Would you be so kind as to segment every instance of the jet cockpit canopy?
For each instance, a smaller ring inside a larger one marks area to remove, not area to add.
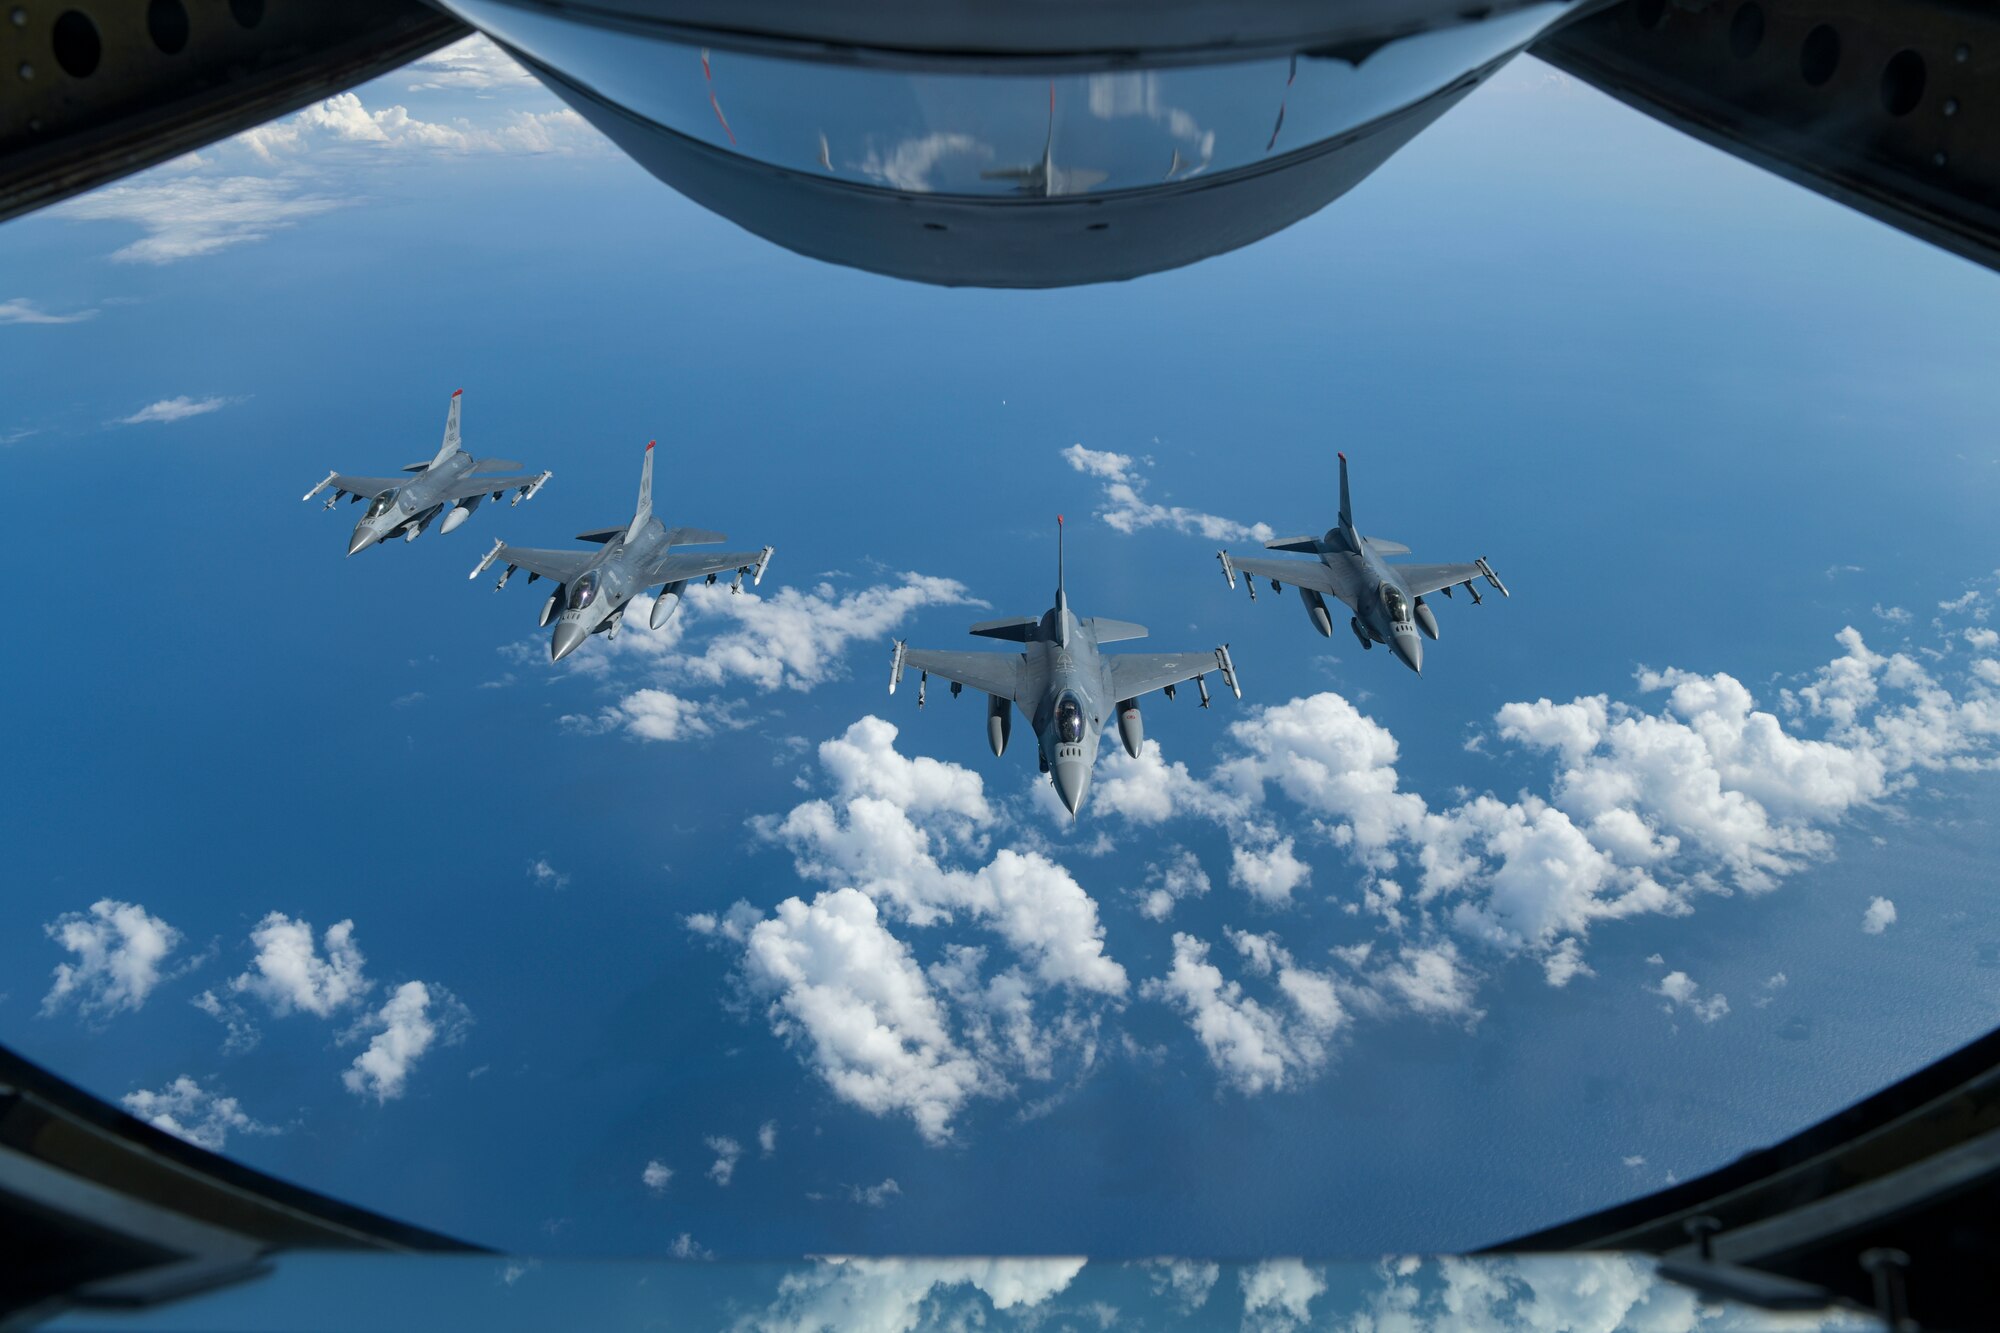
[[[1081,707],[1074,696],[1065,694],[1057,705],[1055,714],[1058,738],[1062,743],[1073,744],[1081,741],[1083,734],[1083,716]]]

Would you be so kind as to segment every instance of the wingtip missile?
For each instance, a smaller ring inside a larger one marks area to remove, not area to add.
[[[524,500],[532,499],[553,475],[551,471],[545,470],[531,482],[519,487],[516,495],[511,505],[516,506]]]
[[[1486,559],[1482,556],[1475,561],[1477,567],[1490,585],[1501,592],[1503,596],[1511,598],[1511,594],[1499,577],[1490,566]]]
[[[1225,548],[1224,549],[1216,551],[1216,555],[1229,587],[1233,591],[1236,585],[1235,569]]]
[[[496,538],[492,547],[469,574],[468,579],[475,579],[489,568],[497,559],[504,546],[503,539]]]
[[[1231,689],[1236,699],[1240,700],[1243,697],[1229,650],[1229,645],[1225,643],[1216,648],[1215,656],[1224,681]],[[1203,696],[1206,701],[1206,692],[1204,687]]]
[[[333,483],[337,475],[336,471],[329,471],[326,477],[318,483],[302,497],[302,501],[310,500],[320,493]]]
[[[753,587],[761,585],[761,580],[769,561],[774,553],[774,547],[768,544],[763,547],[759,558],[755,564],[752,580]]]
[[[906,641],[894,640],[892,651],[892,668],[888,691],[891,695],[895,693],[903,672],[907,651]]]

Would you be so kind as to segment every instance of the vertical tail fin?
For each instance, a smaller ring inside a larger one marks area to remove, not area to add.
[[[1059,642],[1067,648],[1068,642],[1068,614],[1066,594],[1066,580],[1064,550],[1064,522],[1062,514],[1058,514],[1058,583],[1055,600],[1057,616],[1057,627]]]
[[[1342,529],[1353,530],[1347,461],[1344,452],[1337,452],[1339,467],[1340,481],[1339,522]]]
[[[649,441],[644,454],[637,507],[632,521],[627,530],[626,538],[629,542],[636,537],[653,514],[652,495],[653,465],[655,441]]]
[[[442,445],[432,461],[431,466],[436,467],[461,449],[460,417],[462,396],[462,389],[454,391],[451,397]]]

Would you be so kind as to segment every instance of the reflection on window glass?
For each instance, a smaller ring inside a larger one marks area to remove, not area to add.
[[[992,197],[1050,197],[1146,188],[1249,166],[1336,138],[1431,96],[1479,66],[1530,40],[1566,7],[1552,2],[1419,33],[1366,50],[1314,53],[1156,70],[1010,75],[901,70],[683,46],[648,34],[611,29],[492,0],[467,0],[459,9],[504,39],[577,77],[596,93],[673,132],[731,154],[801,173],[904,191]]]
[[[594,571],[585,574],[575,582],[569,594],[568,609],[574,611],[588,607],[594,599],[598,584],[598,575]]]
[[[365,517],[371,519],[384,514],[396,500],[398,493],[397,489],[390,489],[377,496],[367,509]]]

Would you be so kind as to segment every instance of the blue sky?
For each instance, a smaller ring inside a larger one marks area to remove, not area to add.
[[[12,855],[0,943],[0,1040],[284,1177],[519,1251],[777,1256],[836,1250],[1347,1255],[1477,1245],[1659,1186],[1789,1132],[1993,1026],[2000,945],[1981,869],[1994,856],[1996,357],[1989,275],[1698,146],[1528,61],[1514,65],[1331,209],[1242,253],[1116,287],[1038,293],[931,290],[800,260],[686,203],[580,128],[543,94],[475,54],[390,76],[293,121],[0,230],[4,542],[31,600],[3,661],[14,714],[1,830]],[[889,637],[955,648],[970,621],[1048,605],[1056,511],[1068,513],[1077,609],[1145,622],[1160,650],[1231,642],[1246,698],[1147,703],[1147,757],[1105,760],[1081,821],[1060,819],[1027,754],[988,755],[977,700],[885,696]],[[494,537],[543,546],[627,518],[646,439],[660,440],[659,511],[778,554],[756,594],[699,596],[665,633],[631,631],[549,668],[533,592],[463,577]],[[1422,680],[1345,639],[1319,640],[1292,600],[1229,593],[1211,553],[1332,522],[1335,448],[1353,459],[1359,521],[1429,560],[1490,556],[1517,596],[1476,609],[1449,602]],[[459,532],[342,560],[348,522],[295,498],[329,468],[378,474],[432,454],[449,392],[464,386],[467,447],[556,472],[534,502],[481,511]],[[892,1038],[893,1058],[841,1046],[856,1021]]]

